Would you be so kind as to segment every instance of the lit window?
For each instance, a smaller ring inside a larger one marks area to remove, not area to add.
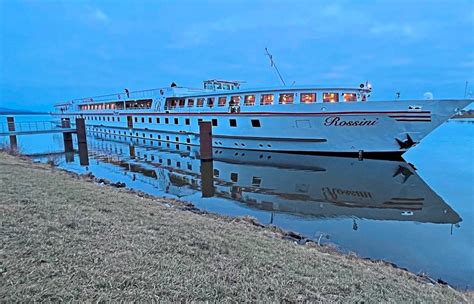
[[[225,106],[226,104],[226,98],[224,95],[223,97],[219,97],[218,100],[218,106]]]
[[[194,105],[194,99],[193,98],[189,98],[187,101],[188,103],[188,107],[193,107]]]
[[[261,95],[260,104],[263,105],[269,105],[273,104],[274,100],[274,95],[272,94],[263,94]]]
[[[279,103],[282,104],[292,104],[294,99],[294,95],[293,93],[289,93],[287,94],[280,94],[279,97]]]
[[[215,98],[214,97],[210,97],[208,98],[207,99],[207,103],[208,107],[213,107]]]
[[[357,101],[357,97],[355,93],[343,93],[343,98],[345,102],[348,102]]]
[[[184,99],[179,99],[178,104],[179,102],[179,107],[181,107],[181,108],[185,106],[185,99],[183,98]]]
[[[301,93],[300,98],[300,103],[312,103],[316,102],[316,93]]]
[[[255,105],[255,95],[245,95],[244,100],[244,104],[248,106],[252,106]]]
[[[240,105],[240,101],[241,97],[239,96],[231,96],[230,106],[231,105],[238,106]]]
[[[197,107],[203,107],[204,105],[204,100],[206,99],[202,98],[198,98],[197,101]]]
[[[339,98],[339,97],[338,93],[335,93],[332,92],[328,93],[323,93],[323,102],[338,102]]]

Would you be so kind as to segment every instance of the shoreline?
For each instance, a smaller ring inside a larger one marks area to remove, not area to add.
[[[413,301],[472,302],[472,293],[458,291],[445,284],[439,284],[430,278],[418,276],[387,262],[369,260],[341,253],[329,246],[319,246],[315,241],[303,238],[298,234],[272,226],[264,226],[251,217],[232,218],[199,210],[189,203],[156,197],[117,185],[113,188],[108,181],[33,162],[30,158],[13,156],[0,151],[1,208],[6,217],[2,222],[2,279],[10,284],[2,284],[0,295],[3,300],[97,300],[107,296],[117,300],[151,300],[272,301],[277,300],[300,301]],[[79,276],[79,282],[71,281],[70,272],[63,269],[73,269],[73,277]],[[154,247],[153,241],[166,249]],[[141,262],[152,267],[141,268]],[[69,283],[76,287],[69,292]],[[116,286],[120,281],[129,283]],[[161,282],[158,287],[152,283]],[[184,281],[183,286],[176,283]]]

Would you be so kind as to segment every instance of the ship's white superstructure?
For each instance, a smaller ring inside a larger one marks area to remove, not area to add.
[[[124,93],[80,99],[56,105],[60,117],[72,119],[84,116],[88,130],[92,131],[179,144],[199,145],[199,122],[210,121],[213,127],[213,147],[226,148],[268,151],[335,153],[378,153],[401,154],[420,142],[422,138],[470,103],[472,99],[368,101],[371,91],[370,85],[366,84],[356,88],[324,88],[312,86],[247,89],[241,89],[238,82],[211,80],[204,82],[204,89],[181,88],[174,84],[166,88]]]

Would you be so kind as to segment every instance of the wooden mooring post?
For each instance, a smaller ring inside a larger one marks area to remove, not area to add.
[[[10,144],[10,148],[13,150],[17,150],[18,146],[17,139],[16,135],[11,135],[9,136]],[[8,131],[10,132],[14,132],[15,130],[15,126],[14,117],[7,117]]]
[[[64,132],[63,135],[64,147],[65,153],[69,153],[74,152],[72,134],[72,132]],[[64,128],[70,129],[71,128],[70,119],[68,118],[62,118],[61,121],[61,127]]]
[[[199,131],[200,141],[200,157],[201,161],[207,161],[212,160],[213,157],[212,152],[212,126],[211,122],[204,121],[200,121],[202,122],[199,122],[199,127],[200,133]]]
[[[88,166],[89,164],[88,154],[87,139],[86,131],[85,120],[84,118],[76,118],[76,133],[77,137],[79,154],[80,160],[80,165],[84,166]]]

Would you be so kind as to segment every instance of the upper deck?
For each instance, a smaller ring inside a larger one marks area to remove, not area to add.
[[[211,108],[234,111],[239,111],[241,107],[302,104],[322,103],[353,102],[366,101],[370,95],[371,89],[370,84],[361,84],[359,88],[339,87],[297,86],[240,89],[240,83],[235,81],[208,80],[204,82],[204,89],[199,89],[175,86],[174,82],[170,87],[131,92],[126,89],[124,93],[112,94],[78,99],[56,105],[61,112],[90,111],[102,111],[106,110],[119,111],[138,111],[142,110],[169,111],[200,111]]]

